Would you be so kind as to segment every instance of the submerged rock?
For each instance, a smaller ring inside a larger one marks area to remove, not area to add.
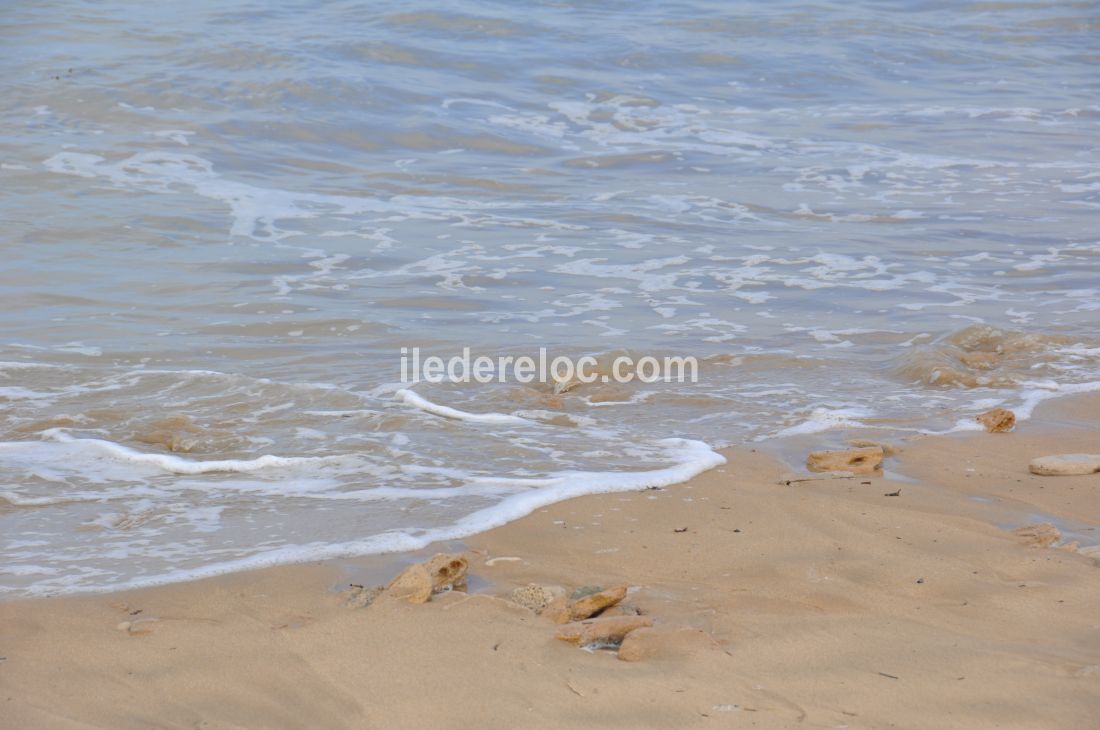
[[[972,369],[981,370],[990,370],[995,368],[999,364],[1001,357],[997,352],[977,351],[963,353],[960,357],[961,362]]]
[[[1029,469],[1033,474],[1047,476],[1061,476],[1084,475],[1100,472],[1100,454],[1064,454],[1041,457],[1032,460],[1029,465]]]
[[[1009,431],[1014,427],[1016,420],[1015,415],[1012,411],[1002,408],[997,408],[976,416],[976,420],[984,426],[987,431],[992,433]]]
[[[559,628],[556,634],[556,638],[578,646],[597,645],[604,645],[611,646],[620,644],[629,633],[637,629],[652,626],[652,619],[647,616],[615,616],[617,617],[597,618],[569,623]]]
[[[825,451],[816,451],[809,454],[807,460],[807,467],[810,471],[817,472],[845,471],[855,474],[871,474],[880,468],[884,457],[884,452],[882,448],[877,446],[845,450]]]
[[[1061,533],[1053,524],[1047,523],[1038,523],[1040,524],[1025,525],[1013,531],[1024,543],[1032,546],[1046,548],[1054,545],[1061,541],[1062,537]]]

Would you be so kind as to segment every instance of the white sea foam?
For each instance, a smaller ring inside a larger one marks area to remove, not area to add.
[[[220,473],[243,473],[299,466],[346,463],[350,457],[342,456],[304,457],[285,457],[273,455],[264,455],[251,459],[193,460],[174,455],[142,452],[107,440],[75,437],[60,429],[50,429],[42,432],[42,437],[73,446],[77,454],[87,454],[95,458],[105,458],[119,462],[150,467],[166,473],[185,475]],[[11,450],[21,442],[0,443],[0,447]]]
[[[533,422],[515,415],[491,412],[485,413],[473,413],[434,403],[408,389],[400,389],[394,395],[397,400],[426,412],[446,418],[478,423],[497,424],[529,425]]]

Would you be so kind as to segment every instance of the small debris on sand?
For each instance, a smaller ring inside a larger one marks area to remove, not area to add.
[[[983,425],[986,430],[991,433],[1005,432],[1009,431],[1014,427],[1016,420],[1015,414],[1011,411],[1003,408],[996,408],[987,412],[977,416],[976,420]]]
[[[881,467],[884,456],[884,450],[878,446],[847,450],[817,451],[809,453],[807,460],[807,468],[813,472],[848,472],[852,474],[866,474],[873,473]]]
[[[1064,454],[1041,457],[1032,460],[1029,465],[1030,472],[1037,475],[1048,476],[1063,476],[1086,475],[1100,472],[1100,454]]]

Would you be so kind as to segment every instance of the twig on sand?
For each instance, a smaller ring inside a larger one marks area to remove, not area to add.
[[[785,486],[806,482],[832,480],[847,480],[855,478],[855,475],[848,472],[829,472],[814,476],[791,475],[782,477],[779,481],[779,484]]]
[[[879,671],[878,674],[881,676],[892,679],[897,680],[899,679],[899,677],[894,675]]]
[[[896,497],[900,496],[901,492],[900,488],[895,491],[889,493],[885,493],[884,496],[889,497]]]

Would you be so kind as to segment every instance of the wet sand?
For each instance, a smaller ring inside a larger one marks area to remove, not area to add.
[[[1011,529],[1029,522],[1054,521],[1069,539],[1096,542],[1092,526],[1100,524],[1100,476],[1034,477],[1027,472],[1028,459],[1052,453],[1100,452],[1100,396],[1045,403],[1012,433],[920,438],[886,461],[887,475],[780,484],[791,468],[763,450],[728,449],[729,463],[687,483],[657,491],[590,496],[559,504],[465,542],[472,592],[440,594],[422,606],[382,599],[365,608],[348,608],[340,588],[382,582],[416,555],[284,567],[132,592],[0,603],[0,728],[320,728],[619,727],[1082,728],[1094,725],[1100,712],[1100,590],[1097,558],[1073,549],[1032,547]],[[561,586],[630,584],[628,602],[664,627],[687,626],[641,662],[621,662],[612,651],[586,652],[554,639],[555,625],[505,599],[512,588],[533,582]]]

